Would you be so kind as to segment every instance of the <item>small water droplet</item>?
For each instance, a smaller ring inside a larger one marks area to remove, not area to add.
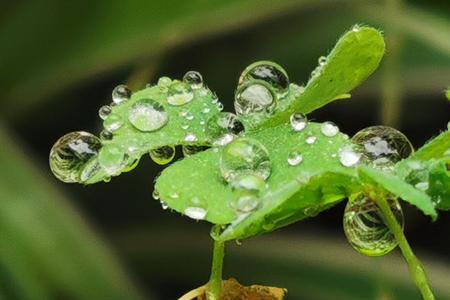
[[[152,160],[156,163],[160,165],[165,165],[171,162],[173,159],[175,155],[175,147],[171,146],[164,146],[159,148],[151,150],[149,154]]]
[[[169,86],[171,85],[172,81],[169,77],[163,76],[164,77],[160,77],[157,83],[158,86],[164,91],[168,91]]]
[[[269,112],[273,109],[275,102],[274,96],[273,94],[265,82],[257,81],[252,81],[240,86],[237,90],[235,96],[235,100],[234,104],[236,113],[239,115],[247,115],[257,113],[265,112]]]
[[[321,133],[328,137],[332,137],[336,136],[339,131],[339,128],[333,122],[329,122],[329,121],[321,124]]]
[[[301,131],[306,128],[306,127],[308,123],[307,117],[304,114],[296,112],[297,113],[293,113],[290,117],[290,124],[294,131]]]
[[[114,175],[118,175],[122,170],[122,169],[126,167],[128,160],[128,156],[122,148],[118,146],[114,145],[105,145],[100,151],[98,156],[98,160],[100,165],[105,171],[109,175],[113,176]]]
[[[160,203],[163,210],[167,210],[169,207],[167,203],[162,200],[160,200]]]
[[[178,199],[179,198],[179,194],[176,192],[174,192],[170,194],[169,197],[173,199]]]
[[[298,152],[296,151],[292,151],[294,152],[289,153],[287,160],[288,164],[291,166],[296,166],[300,164],[303,160],[303,156]]]
[[[190,85],[192,89],[198,89],[202,87],[203,85],[203,78],[201,74],[199,72],[195,71],[189,71],[184,75],[183,80],[184,82]]]
[[[247,67],[242,73],[239,79],[239,85],[242,85],[249,81],[260,80],[266,82],[275,92],[279,97],[284,97],[288,93],[289,89],[289,79],[286,71],[282,67],[277,64],[273,62],[267,61],[260,61],[252,64]]]
[[[181,127],[183,130],[187,130],[189,128],[189,124],[182,124]]]
[[[208,120],[205,133],[209,141],[215,146],[223,146],[227,144],[232,141],[235,137],[244,131],[244,127],[242,123],[237,118],[234,114],[226,112],[222,112],[217,114],[216,114],[209,119]]]
[[[216,102],[217,107],[219,111],[222,111],[224,109],[224,105],[220,102]]]
[[[194,94],[193,94],[191,86],[183,82],[177,81],[173,81],[169,88],[167,100],[169,104],[175,106],[179,106],[184,105],[192,101]]]
[[[189,217],[196,220],[202,220],[206,218],[207,212],[204,208],[198,207],[188,207],[184,210],[184,214]]]
[[[101,140],[111,140],[113,138],[113,134],[110,131],[106,130],[102,130],[99,135]]]
[[[359,195],[354,201],[348,201],[344,214],[344,229],[347,239],[354,249],[363,254],[370,256],[380,256],[386,254],[392,250],[397,246],[397,242],[394,236],[384,222],[380,210],[373,200],[363,195]],[[399,224],[403,227],[403,214],[400,206],[397,200],[393,199],[387,199],[391,209]]]
[[[81,181],[80,174],[83,169],[90,160],[95,158],[102,146],[101,142],[98,138],[91,134],[83,131],[80,131],[69,133],[60,138],[53,146],[50,152],[49,161],[51,170],[56,177],[63,182],[72,183]]]
[[[378,168],[387,169],[392,168],[395,163],[409,156],[414,150],[406,136],[396,129],[386,126],[373,126],[364,129],[355,134],[352,138],[352,142],[360,147],[362,151],[364,161],[369,163]]]
[[[308,136],[305,141],[306,141],[306,143],[310,145],[315,143],[317,139],[315,136]]]
[[[121,128],[122,127],[124,123],[121,116],[117,114],[112,113],[104,120],[103,124],[104,128],[110,132],[114,132]]]
[[[356,165],[360,162],[361,154],[354,151],[352,147],[351,146],[347,146],[340,149],[339,154],[339,159],[341,164],[346,167],[351,167]]]
[[[188,112],[187,112],[184,117],[185,117],[186,120],[191,121],[194,119],[194,115],[192,113]]]
[[[360,30],[360,26],[358,25],[354,25],[352,29],[353,32],[359,32]]]
[[[327,57],[323,56],[322,56],[320,57],[319,57],[318,61],[319,65],[323,66],[325,65],[327,61]]]
[[[119,104],[124,102],[130,99],[132,93],[130,89],[125,85],[119,85],[115,87],[112,92],[112,99],[115,104]]]
[[[99,116],[102,120],[105,120],[108,116],[109,115],[111,114],[112,110],[110,106],[106,105],[105,105],[101,107],[100,108],[98,112]]]
[[[429,186],[429,183],[427,182],[417,182],[419,183],[415,184],[415,188],[420,189],[418,190],[424,191],[428,190]]]
[[[266,148],[259,142],[255,140],[246,138],[239,138],[230,143],[223,148],[220,159],[220,168],[222,175],[226,181],[231,182],[237,175],[246,174],[250,174],[259,176],[265,180],[270,176],[271,170],[271,162]]]
[[[152,193],[152,196],[154,200],[160,200],[160,196],[158,191],[155,189],[154,189]]]
[[[167,124],[169,118],[163,106],[158,102],[148,98],[144,98],[134,103],[129,112],[128,119],[133,126],[139,130],[145,132],[154,131],[158,130]]]
[[[210,112],[210,108],[208,107],[206,107],[202,109],[202,113],[206,114]]]
[[[191,133],[187,133],[184,138],[184,141],[189,143],[197,141],[197,136],[195,134]]]

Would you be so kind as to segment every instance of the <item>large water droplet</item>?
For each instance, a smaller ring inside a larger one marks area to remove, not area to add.
[[[109,175],[117,175],[126,167],[128,160],[128,156],[122,148],[116,145],[105,145],[100,151],[98,157],[98,161],[100,165],[105,171]]]
[[[60,180],[67,183],[80,182],[80,174],[85,166],[93,157],[97,155],[102,146],[101,141],[95,136],[86,132],[81,131],[69,133],[60,138],[53,146],[50,152],[49,159],[50,167],[54,175]]]
[[[101,107],[100,108],[98,112],[99,116],[102,120],[104,120],[111,114],[112,110],[110,106],[106,105],[105,105]]]
[[[342,165],[346,167],[352,167],[356,165],[360,162],[361,157],[360,153],[355,152],[351,146],[347,146],[340,149],[339,154],[339,159]]]
[[[404,134],[393,128],[386,126],[372,126],[364,129],[355,134],[352,138],[352,142],[361,148],[364,160],[379,168],[390,168],[397,162],[409,156],[414,151],[412,145]]]
[[[294,131],[301,131],[306,128],[306,127],[308,123],[307,117],[304,114],[300,113],[296,112],[298,113],[293,113],[290,118],[291,127],[292,127]]]
[[[287,73],[282,67],[277,64],[273,62],[267,61],[260,61],[252,64],[247,67],[242,73],[239,79],[239,86],[249,81],[256,80],[261,80],[265,82],[270,85],[273,89],[277,96],[282,97],[288,93],[289,89],[289,81]]]
[[[122,127],[124,123],[122,118],[120,115],[113,113],[112,113],[104,120],[103,125],[104,127],[107,131],[112,132],[116,131]]]
[[[274,108],[275,100],[274,96],[270,89],[265,82],[259,81],[251,81],[246,84],[239,86],[236,92],[235,97],[235,103],[234,101],[235,111],[240,115],[247,115],[256,113],[269,112]]]
[[[132,93],[130,89],[125,85],[119,85],[115,87],[112,92],[112,99],[115,104],[119,104],[126,101],[130,99]]]
[[[397,246],[397,242],[394,236],[384,222],[380,210],[373,200],[363,195],[359,195],[355,200],[348,202],[345,209],[343,225],[346,236],[352,247],[361,253],[370,256],[378,256],[383,255],[391,251]],[[397,200],[393,199],[387,199],[390,207],[399,224],[403,227],[403,214],[400,206]]]
[[[328,137],[332,137],[336,135],[339,131],[339,129],[337,125],[336,125],[332,122],[325,122],[321,124],[321,133]]]
[[[271,170],[271,161],[270,161],[267,149],[259,142],[255,140],[246,138],[241,138],[233,141],[224,147],[221,154],[220,161],[220,168],[222,175],[226,181],[231,182],[237,175],[250,174],[258,176],[265,180],[270,176]]]
[[[138,101],[131,107],[128,117],[128,119],[133,126],[139,130],[145,132],[154,131],[159,129],[163,127],[167,123],[169,118],[163,106],[159,103],[151,99],[146,98]]]
[[[203,85],[203,78],[201,74],[199,72],[195,71],[189,71],[184,75],[183,80],[184,82],[190,85],[192,89],[198,89],[202,87]]]
[[[149,154],[152,160],[156,163],[160,165],[165,165],[171,162],[173,159],[175,155],[175,147],[171,146],[164,146],[159,148],[151,150]]]
[[[208,139],[213,145],[218,146],[223,146],[227,144],[233,140],[239,134],[244,131],[244,127],[242,123],[238,120],[234,114],[226,112],[222,112],[217,114],[216,114],[209,119],[206,125],[206,129],[205,133]]]
[[[189,217],[196,220],[203,220],[206,216],[208,211],[203,208],[199,207],[188,207],[184,210],[184,214]]]
[[[300,152],[294,151],[290,153],[289,154],[287,160],[288,164],[291,166],[296,166],[300,164],[303,160],[303,157]]]
[[[190,102],[193,99],[194,95],[192,91],[192,89],[190,85],[186,83],[178,81],[173,81],[170,87],[169,88],[167,100],[170,105],[176,106],[180,106]]]

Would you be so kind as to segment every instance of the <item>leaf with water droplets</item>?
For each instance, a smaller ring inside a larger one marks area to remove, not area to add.
[[[260,192],[258,207],[252,205],[251,213],[244,213],[235,209],[233,204],[240,196],[239,190],[234,189],[232,183],[228,184],[221,173],[220,162],[222,148],[214,148],[177,162],[164,170],[155,185],[162,199],[173,209],[181,213],[191,207],[201,207],[207,212],[204,219],[212,223],[221,224],[230,224],[220,238],[224,240],[242,238],[273,230],[305,218],[313,216],[337,203],[353,191],[357,185],[355,168],[342,166],[337,155],[340,149],[351,144],[348,138],[340,132],[330,138],[322,133],[320,124],[310,122],[305,129],[299,132],[292,129],[289,123],[280,126],[246,134],[242,140],[255,140],[267,149],[272,167],[271,172],[266,182],[264,191]],[[301,153],[301,163],[289,163],[293,153]],[[309,145],[305,140],[311,136],[317,137],[315,143]],[[170,197],[176,192],[177,198]]]
[[[284,122],[292,113],[296,112],[309,113],[335,100],[346,98],[348,93],[362,82],[371,74],[376,70],[385,51],[385,44],[381,32],[373,28],[364,26],[360,27],[356,26],[341,37],[334,48],[325,60],[322,60],[302,92],[293,97],[287,97],[286,100],[290,102],[289,105],[284,105],[276,112],[272,118],[263,120],[260,124],[265,127],[275,125]],[[296,90],[291,86],[291,94]]]
[[[115,153],[113,162],[110,155],[104,155],[97,157],[100,167],[92,168],[82,183],[87,184],[95,183],[129,170],[128,166],[135,166],[141,156],[150,152],[155,158],[155,152],[164,149],[170,149],[176,145],[210,145],[205,131],[207,120],[212,116],[220,113],[217,104],[217,100],[211,91],[205,87],[199,86],[195,89],[186,90],[188,98],[184,98],[184,90],[178,87],[187,84],[180,81],[164,78],[160,85],[150,86],[129,96],[126,101],[122,101],[118,104],[110,107],[108,114],[101,114],[105,118],[104,125],[114,134],[108,139],[103,139],[102,154]],[[172,88],[177,90],[177,101],[175,105],[168,100]],[[159,157],[157,163],[168,163],[173,157],[173,152],[161,162]],[[90,162],[88,166],[95,166],[94,162]],[[123,95],[125,89],[121,87]]]
[[[426,193],[415,188],[396,175],[365,166],[360,166],[358,169],[358,173],[361,181],[373,185],[378,186],[415,206],[425,214],[430,216],[434,219],[438,218],[435,206],[431,198]]]

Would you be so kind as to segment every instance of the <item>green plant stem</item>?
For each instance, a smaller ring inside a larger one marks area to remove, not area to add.
[[[408,264],[410,273],[416,285],[420,291],[424,300],[434,300],[435,298],[428,283],[428,280],[424,269],[420,261],[415,255],[412,250],[403,232],[402,228],[397,221],[385,197],[379,197],[375,196],[374,198],[382,213],[384,220],[391,231],[394,235],[405,259]]]
[[[210,279],[208,283],[207,293],[206,291],[207,300],[218,300],[220,299],[222,283],[222,273],[224,253],[225,243],[214,240],[212,266]],[[215,225],[213,229],[215,235],[220,235],[220,225]]]

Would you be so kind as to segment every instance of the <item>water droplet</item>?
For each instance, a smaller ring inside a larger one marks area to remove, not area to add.
[[[308,136],[306,139],[306,143],[312,145],[310,144],[314,144],[316,142],[317,138],[314,136]]]
[[[50,167],[54,175],[61,181],[69,183],[80,182],[80,173],[85,166],[91,159],[97,155],[102,146],[100,139],[89,133],[81,131],[69,133],[60,138],[53,146],[50,152],[49,159]]]
[[[219,111],[222,111],[224,109],[224,105],[220,102],[216,102],[217,107]]]
[[[159,148],[151,150],[149,154],[152,160],[156,163],[160,165],[165,165],[171,162],[173,159],[175,155],[175,147],[171,146],[164,146]]]
[[[429,183],[427,182],[417,182],[419,183],[415,184],[415,188],[420,189],[418,190],[424,191],[428,190],[429,186]]]
[[[275,92],[279,97],[283,97],[288,93],[289,89],[289,81],[287,73],[282,67],[277,64],[273,62],[267,61],[260,61],[252,64],[247,67],[242,73],[239,79],[239,85],[245,84],[246,82],[256,80],[261,80],[265,82],[271,86]]]
[[[203,151],[208,148],[203,146],[187,145],[183,145],[182,148],[182,152],[185,157],[187,157],[195,154],[199,152]]]
[[[380,168],[391,168],[397,162],[409,156],[414,151],[412,145],[404,134],[393,128],[385,126],[372,126],[364,129],[355,134],[352,138],[352,142],[360,147],[362,152],[364,161],[371,163],[374,166]]]
[[[164,77],[160,77],[157,83],[158,87],[160,87],[160,89],[166,92],[167,92],[172,82],[172,81],[169,77],[163,76]]]
[[[361,157],[360,153],[355,152],[351,146],[347,146],[340,149],[339,154],[339,159],[342,165],[346,167],[351,167],[357,165],[360,161]]]
[[[242,123],[238,120],[235,114],[226,112],[222,112],[217,114],[208,119],[205,133],[209,141],[215,146],[223,146],[227,144],[232,141],[235,137],[244,131],[244,127]]]
[[[112,113],[104,120],[103,124],[104,128],[109,131],[112,132],[116,131],[122,127],[123,125],[124,124],[121,116],[117,114]]]
[[[126,101],[130,99],[132,93],[130,89],[125,85],[119,85],[115,87],[112,92],[112,99],[115,104],[119,104]]]
[[[189,128],[189,124],[182,124],[181,127],[183,130],[187,130]]]
[[[163,210],[167,210],[169,207],[167,203],[161,200],[160,199],[160,203]]]
[[[275,103],[273,94],[265,82],[257,81],[252,81],[239,87],[238,88],[235,95],[235,103],[234,101],[235,111],[240,115],[247,115],[257,113],[266,112],[270,112],[273,108]]]
[[[223,148],[220,159],[220,168],[222,175],[226,181],[231,182],[237,175],[248,174],[256,175],[265,180],[270,176],[271,170],[271,161],[270,161],[267,149],[259,142],[255,140],[246,138],[241,138],[233,141]]]
[[[196,220],[202,220],[206,217],[207,213],[207,212],[204,208],[198,207],[188,207],[184,210],[184,214],[189,217]]]
[[[380,210],[373,200],[361,194],[357,199],[348,202],[344,213],[344,229],[347,239],[354,249],[363,254],[370,256],[380,256],[386,254],[392,250],[397,246],[397,242],[394,236],[384,222]],[[403,214],[400,206],[397,200],[393,199],[387,199],[393,213],[399,223],[403,228]]]
[[[97,159],[90,159],[84,166],[80,174],[80,178],[79,182],[81,182],[82,183],[87,181],[96,175],[101,169],[101,167]]]
[[[109,115],[111,114],[112,110],[110,106],[106,105],[105,105],[101,107],[100,108],[98,112],[99,116],[102,120],[105,120],[108,116]]]
[[[105,145],[99,152],[98,159],[100,166],[104,169],[107,174],[112,176],[117,175],[126,167],[128,160],[128,156],[122,148],[118,146],[114,145]]]
[[[184,138],[184,141],[189,143],[194,142],[198,141],[197,140],[197,136],[195,134],[191,133],[187,133]]]
[[[359,32],[360,30],[360,26],[358,25],[354,25],[352,29],[353,32]]]
[[[339,131],[339,128],[332,122],[325,122],[321,124],[321,131],[325,136],[330,137],[336,136]]]
[[[308,123],[307,117],[304,114],[300,113],[296,112],[298,113],[293,113],[290,118],[291,127],[292,127],[294,131],[301,131],[306,128],[306,127]]]
[[[327,57],[323,56],[322,56],[320,57],[319,57],[318,61],[319,65],[323,66],[325,65],[327,61]]]
[[[206,114],[210,112],[210,108],[208,107],[206,107],[202,109],[202,113]]]
[[[183,82],[177,81],[173,81],[169,88],[167,100],[170,105],[176,106],[180,106],[188,103],[193,100],[194,95],[192,91],[192,88],[187,84]]]
[[[194,115],[190,112],[187,112],[184,117],[185,117],[186,120],[191,121],[194,119]]]
[[[289,154],[287,160],[288,164],[291,166],[296,166],[300,164],[303,160],[303,157],[299,152],[295,151],[290,153]]]
[[[160,196],[158,191],[155,189],[154,189],[152,193],[152,196],[154,200],[160,200]]]
[[[155,131],[163,127],[168,121],[169,117],[164,108],[161,104],[156,101],[146,98],[144,98],[136,102],[131,108],[128,117],[128,119],[133,126],[139,130],[144,132]]]
[[[110,131],[106,130],[102,130],[99,135],[101,140],[107,141],[105,140],[111,140],[113,138],[113,134]]]
[[[198,89],[202,87],[203,85],[203,78],[201,74],[199,72],[195,71],[189,71],[184,75],[183,80],[184,82],[190,85],[192,89]]]

